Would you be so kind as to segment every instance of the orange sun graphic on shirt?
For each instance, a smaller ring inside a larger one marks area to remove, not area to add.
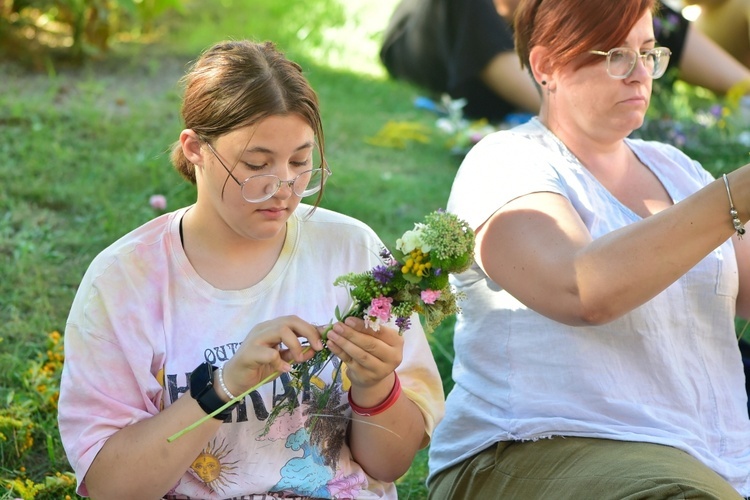
[[[191,468],[202,481],[214,491],[222,492],[228,485],[236,483],[229,478],[232,476],[236,476],[237,462],[227,462],[226,459],[229,453],[228,446],[224,441],[218,447],[215,441],[210,443],[198,456],[192,463]]]

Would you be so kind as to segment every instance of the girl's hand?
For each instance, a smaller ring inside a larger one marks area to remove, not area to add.
[[[324,347],[318,329],[296,316],[285,316],[258,324],[250,331],[237,352],[224,366],[223,373],[224,382],[232,394],[239,395],[274,373],[290,372],[292,362],[299,363],[307,360]],[[310,347],[302,347],[299,337],[305,338],[309,341]]]
[[[392,386],[392,378],[388,376],[399,366],[402,360],[404,340],[397,330],[383,325],[376,331],[365,327],[364,319],[351,317],[346,319],[344,323],[336,323],[328,334],[327,345],[331,352],[340,358],[347,366],[347,375],[354,387],[365,389],[374,387],[388,377]]]

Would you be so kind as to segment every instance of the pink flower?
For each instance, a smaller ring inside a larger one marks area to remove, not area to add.
[[[474,132],[470,137],[470,139],[471,143],[475,144],[479,142],[486,134],[479,132]]]
[[[391,304],[393,299],[388,297],[380,296],[380,297],[372,299],[370,307],[364,318],[366,327],[379,332],[380,325],[389,321],[391,314]]]
[[[165,210],[167,205],[167,201],[165,196],[160,194],[155,194],[157,195],[152,195],[149,199],[149,203],[152,208],[156,210]]]
[[[440,298],[441,293],[442,292],[428,289],[421,292],[421,298],[424,303],[432,305]]]
[[[368,311],[368,316],[374,317],[378,319],[382,322],[386,322],[390,319],[391,311],[391,304],[393,299],[389,297],[380,296],[380,297],[372,299],[370,308]]]

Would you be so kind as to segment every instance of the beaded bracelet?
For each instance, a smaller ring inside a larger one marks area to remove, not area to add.
[[[729,186],[728,178],[726,174],[723,174],[723,180],[725,185],[730,207],[730,214],[734,228],[736,231],[740,240],[746,231],[744,225],[738,217],[738,213],[734,206]]]
[[[394,371],[394,384],[388,397],[381,403],[375,407],[365,408],[360,407],[354,403],[351,396],[351,392],[348,393],[348,398],[349,404],[352,410],[356,415],[369,417],[377,415],[385,411],[395,404],[399,397],[402,391],[400,381],[398,376]]]
[[[235,399],[235,397],[228,389],[224,381],[223,376],[223,365],[218,368],[218,376],[219,384],[221,388],[227,397],[231,400]]]

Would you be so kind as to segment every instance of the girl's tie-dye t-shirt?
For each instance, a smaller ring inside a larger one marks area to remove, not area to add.
[[[179,226],[186,208],[160,217],[129,233],[97,256],[86,273],[71,310],[65,333],[66,360],[61,386],[59,425],[66,451],[77,476],[80,494],[87,494],[84,475],[108,438],[122,428],[152,416],[181,397],[189,397],[190,372],[204,360],[218,367],[230,359],[253,326],[267,320],[292,313],[313,324],[327,324],[333,319],[337,305],[343,311],[350,301],[346,289],[332,285],[336,277],[349,272],[361,272],[378,264],[382,243],[370,228],[355,219],[320,208],[308,219],[309,206],[301,205],[287,225],[287,238],[276,265],[262,281],[249,289],[230,291],[216,289],[199,276],[188,261],[181,244]],[[353,459],[347,445],[346,433],[351,413],[346,397],[347,377],[335,358],[302,391],[295,391],[285,374],[249,395],[238,405],[166,498],[199,498],[203,499],[297,497],[334,498],[396,498],[395,485],[371,479]],[[423,411],[428,437],[443,414],[443,388],[430,348],[417,318],[412,319],[412,329],[404,333],[404,359],[397,371],[405,392]],[[286,398],[299,401],[292,413],[283,413],[267,425],[274,403]],[[333,383],[332,395],[323,406],[319,396]]]

